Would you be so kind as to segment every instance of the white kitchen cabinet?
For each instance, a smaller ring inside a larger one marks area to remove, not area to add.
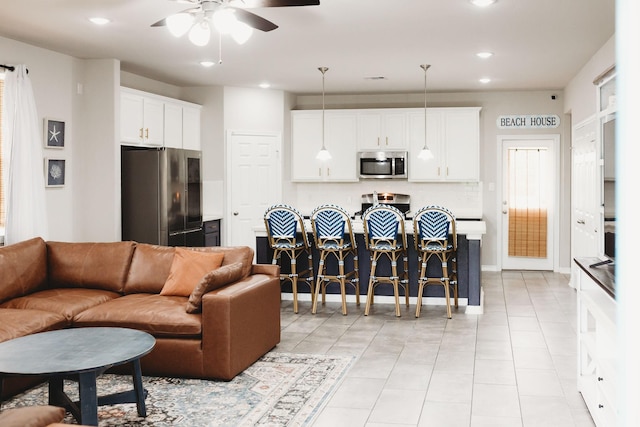
[[[428,108],[427,113],[427,144],[434,156],[433,160],[422,160],[417,157],[425,143],[424,110],[409,113],[408,122],[409,159],[408,177],[409,181],[424,182],[479,182],[479,149],[480,145],[479,116],[481,108],[477,107],[465,107],[461,108]]]
[[[348,110],[330,110],[325,112],[325,146],[329,151],[332,157],[329,161],[320,161],[315,158],[322,145],[322,111],[315,110],[311,111],[292,111],[292,181],[300,182],[304,181],[309,182],[358,182],[356,157],[357,119],[356,113]]]
[[[160,100],[143,96],[137,93],[122,90],[121,95],[121,106],[120,110],[121,122],[121,133],[120,138],[121,142],[139,145],[162,146],[164,141],[164,103]]]
[[[201,150],[201,111],[200,107],[185,106],[182,107],[182,146],[184,149],[197,150]]]
[[[358,142],[357,146],[359,150],[406,150],[407,144],[407,115],[408,109],[370,109],[366,110],[359,110],[357,116],[358,123],[357,138]]]
[[[182,148],[183,144],[183,113],[182,108],[179,104],[164,103],[164,146],[172,148]]]
[[[121,126],[120,143],[147,146],[162,146],[172,148],[181,148],[197,150],[201,150],[200,134],[201,106],[183,101],[127,88],[121,88]]]
[[[610,293],[613,286],[613,267],[605,266],[590,268],[590,264],[599,260],[599,258],[579,258],[575,260],[578,267],[577,294],[578,322],[578,389],[582,395],[597,427],[616,426],[617,418],[616,378],[617,374],[616,311],[616,303],[614,298]]]

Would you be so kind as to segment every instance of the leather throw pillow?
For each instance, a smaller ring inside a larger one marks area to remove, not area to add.
[[[224,253],[217,252],[211,253],[191,250],[178,247],[177,246],[170,270],[169,274],[159,295],[172,295],[189,297],[196,286],[205,275],[213,270],[220,268],[224,258]]]
[[[237,261],[236,263],[228,264],[208,273],[202,278],[193,291],[190,296],[187,305],[186,313],[195,313],[201,311],[202,305],[202,296],[206,293],[239,280],[243,277],[243,263]]]

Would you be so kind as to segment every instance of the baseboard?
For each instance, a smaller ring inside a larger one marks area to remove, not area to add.
[[[446,301],[444,297],[428,297],[422,297],[422,305],[446,305]],[[395,304],[395,300],[394,296],[374,295],[374,304]],[[341,294],[326,294],[326,302],[336,302],[341,303]],[[298,293],[298,301],[311,301],[311,294],[307,293]],[[458,300],[459,306],[465,306],[469,312],[468,298],[459,298]],[[282,292],[281,295],[281,300],[292,300],[294,294]],[[355,295],[346,295],[346,299],[348,303],[356,303]],[[410,297],[409,300],[410,304],[417,304],[417,297]],[[364,303],[367,295],[361,295],[360,302]],[[404,296],[401,296],[401,304],[404,300]]]

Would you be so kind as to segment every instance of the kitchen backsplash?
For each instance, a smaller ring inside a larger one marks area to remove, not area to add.
[[[481,219],[483,214],[482,197],[482,183],[417,183],[380,180],[362,181],[355,183],[291,183],[291,191],[285,191],[283,201],[294,206],[305,215],[309,215],[312,210],[320,204],[331,203],[339,205],[352,214],[360,210],[361,195],[374,192],[383,193],[387,192],[407,194],[411,196],[411,212],[415,212],[418,208],[431,204],[439,205],[449,208],[457,218],[472,219]]]

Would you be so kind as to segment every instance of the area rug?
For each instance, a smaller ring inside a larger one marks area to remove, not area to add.
[[[99,407],[99,425],[124,427],[145,426],[303,426],[310,425],[338,386],[353,361],[351,357],[270,352],[230,382],[175,378],[143,377],[143,384],[148,393],[146,400],[147,418],[138,417],[135,404],[123,404]],[[98,394],[102,395],[132,389],[131,376],[105,374],[97,379]],[[42,385],[15,397],[2,405],[3,409],[11,407],[46,404],[48,398],[47,385]],[[65,381],[65,390],[73,400],[77,398],[77,384]],[[71,415],[67,414],[66,423],[75,423]]]

